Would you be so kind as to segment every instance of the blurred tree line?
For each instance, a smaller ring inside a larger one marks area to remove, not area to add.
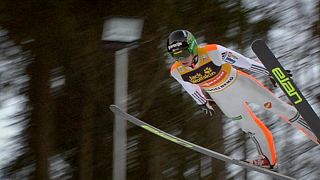
[[[16,116],[22,120],[18,123],[25,128],[17,138],[21,144],[18,156],[4,168],[4,178],[15,179],[104,179],[112,179],[113,114],[109,111],[108,106],[113,103],[114,69],[114,49],[106,49],[101,39],[102,29],[104,18],[110,16],[137,16],[145,18],[143,36],[138,48],[131,50],[129,58],[129,88],[128,111],[143,120],[165,131],[197,144],[219,152],[231,152],[245,145],[246,136],[234,136],[230,141],[232,149],[225,149],[224,124],[222,120],[222,113],[218,110],[213,119],[204,116],[198,109],[193,101],[169,75],[170,62],[165,47],[167,35],[173,30],[182,28],[189,30],[206,42],[233,46],[241,53],[255,38],[266,38],[268,32],[277,21],[261,7],[249,8],[245,7],[242,0],[231,1],[223,0],[210,1],[196,0],[179,1],[159,0],[148,1],[142,0],[137,1],[113,0],[106,1],[98,0],[87,1],[83,0],[47,1],[33,0],[23,1],[1,0],[0,5],[0,25],[9,31],[8,36],[23,50],[13,55],[3,55],[8,60],[15,61],[17,56],[21,57],[17,66],[27,67],[16,78],[28,77],[28,81],[24,81],[18,93],[28,98],[24,110]],[[128,146],[127,175],[128,179],[222,179],[233,178],[228,175],[223,162],[208,158],[155,136],[139,128],[128,125]],[[268,15],[252,21],[248,18],[258,12]],[[237,176],[247,177],[243,169]],[[315,33],[320,32],[316,25]],[[246,149],[242,149],[245,156]]]

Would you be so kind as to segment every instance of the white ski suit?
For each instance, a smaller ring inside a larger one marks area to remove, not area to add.
[[[198,62],[192,67],[185,67],[178,60],[171,66],[171,74],[193,98],[199,105],[205,104],[207,101],[201,90],[206,91],[223,112],[226,116],[236,121],[238,125],[244,132],[249,133],[256,145],[259,153],[265,155],[273,166],[277,161],[277,155],[272,134],[266,126],[262,122],[252,111],[247,103],[254,103],[270,111],[279,115],[285,120],[297,128],[304,131],[308,137],[316,142],[318,141],[315,136],[310,130],[297,111],[294,107],[289,105],[278,98],[253,77],[239,70],[236,70],[232,65],[267,75],[270,73],[265,69],[263,65],[238,53],[217,44],[210,44],[198,47]]]

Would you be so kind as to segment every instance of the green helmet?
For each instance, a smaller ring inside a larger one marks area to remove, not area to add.
[[[198,55],[198,46],[195,37],[189,31],[185,30],[176,30],[169,35],[167,42],[167,49],[171,56],[175,59],[183,59],[190,56],[191,55],[189,54]]]

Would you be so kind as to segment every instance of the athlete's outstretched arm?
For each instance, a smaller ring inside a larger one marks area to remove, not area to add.
[[[260,63],[244,56],[232,50],[227,48],[220,45],[217,45],[218,50],[220,55],[220,57],[223,63],[228,63],[241,68],[247,69],[251,71],[266,75],[270,75],[267,69]]]

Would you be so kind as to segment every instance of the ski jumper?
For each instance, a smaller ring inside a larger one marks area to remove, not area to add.
[[[237,124],[244,132],[248,133],[256,145],[259,153],[265,155],[273,166],[277,161],[277,155],[272,134],[266,126],[262,122],[252,111],[247,103],[254,103],[263,107],[268,110],[281,116],[289,123],[299,121],[300,115],[294,107],[289,105],[278,98],[253,77],[239,70],[236,70],[232,65],[250,70],[256,72],[267,75],[269,74],[262,64],[245,57],[240,54],[222,46],[215,44],[209,44],[211,45],[199,46],[198,51],[198,60],[193,67],[185,67],[178,60],[171,66],[171,74],[193,98],[199,105],[205,104],[207,101],[201,90],[206,91],[227,117],[235,120]]]

